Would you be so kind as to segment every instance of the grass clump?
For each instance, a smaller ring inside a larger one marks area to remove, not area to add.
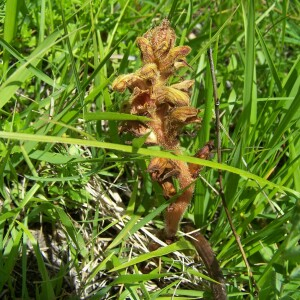
[[[174,159],[173,154],[154,147],[145,147],[140,138],[127,145],[128,137],[118,135],[119,122],[133,117],[118,113],[126,96],[112,92],[111,84],[118,75],[133,72],[142,66],[135,39],[167,16],[178,35],[177,44],[191,47],[189,58],[190,69],[183,69],[179,75],[196,81],[191,98],[193,106],[203,111],[203,125],[187,126],[180,140],[184,153],[176,158],[189,163],[200,163],[208,167],[197,181],[193,200],[186,215],[208,238],[216,253],[226,278],[228,295],[235,299],[252,299],[258,294],[260,299],[297,299],[299,295],[299,215],[300,211],[299,128],[299,28],[299,1],[285,1],[268,4],[251,1],[238,4],[228,1],[217,4],[206,1],[199,3],[174,1],[165,3],[121,1],[86,1],[82,3],[71,1],[22,1],[8,0],[1,6],[0,23],[1,64],[0,73],[0,200],[1,204],[0,227],[0,294],[2,299],[21,298],[76,298],[162,299],[173,296],[179,299],[210,298],[205,268],[191,254],[192,246],[182,239],[155,252],[148,252],[147,245],[163,225],[162,213],[168,205],[159,186],[152,183],[146,170],[151,156]],[[208,47],[213,47],[222,117],[222,131],[223,165],[213,161],[201,161],[191,157],[215,133],[211,79],[206,54]],[[251,266],[258,292],[251,286],[248,274],[217,194],[217,168],[223,169],[225,174],[223,182],[227,204]]]

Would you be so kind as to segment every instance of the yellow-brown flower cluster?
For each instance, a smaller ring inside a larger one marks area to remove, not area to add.
[[[189,91],[194,84],[194,80],[187,80],[171,85],[167,85],[168,78],[174,74],[177,69],[187,65],[185,58],[191,49],[187,46],[175,46],[176,35],[174,31],[170,26],[169,21],[165,19],[160,25],[150,30],[141,37],[137,37],[137,43],[141,52],[143,66],[134,73],[119,76],[113,83],[113,89],[120,92],[124,92],[127,88],[132,94],[129,100],[124,107],[126,112],[132,114],[151,118],[151,121],[144,123],[136,121],[130,121],[123,124],[120,131],[132,132],[135,136],[139,136],[150,133],[146,142],[163,146],[166,149],[175,149],[179,146],[178,136],[183,126],[189,123],[196,122],[201,122],[198,116],[198,110],[189,105],[190,100]]]

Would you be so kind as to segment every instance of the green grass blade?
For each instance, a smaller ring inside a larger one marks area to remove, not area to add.
[[[245,38],[246,36],[245,44],[246,42],[245,65],[244,81],[243,102],[243,118],[245,118],[245,122],[244,126],[248,127],[248,124],[254,124],[256,120],[256,102],[252,101],[253,89],[254,69],[255,65],[255,15],[254,0],[250,0],[248,2],[248,6],[247,15],[243,18],[245,18],[246,28],[246,33]]]
[[[61,86],[57,83],[51,78],[41,70],[31,64],[29,64],[27,68],[31,71],[31,73],[42,81],[43,81],[51,86],[55,87],[58,89],[63,89],[66,87]],[[8,43],[3,39],[0,36],[0,46],[1,44],[3,48],[13,56],[21,63],[26,63],[26,59],[14,48]]]
[[[112,285],[129,283],[130,284],[134,283],[147,281],[150,280],[157,279],[170,276],[174,276],[174,273],[162,273],[158,274],[137,274],[125,275],[121,275],[110,284]]]
[[[21,85],[24,81],[28,79],[32,74],[27,68],[29,64],[36,66],[42,58],[46,51],[53,46],[56,42],[57,38],[61,35],[60,32],[55,32],[45,39],[43,43],[39,45],[28,58],[27,63],[22,63],[20,67],[0,86],[0,92],[1,96],[0,103],[0,109],[9,101],[16,91]]]
[[[18,7],[18,0],[7,0],[6,3],[5,19],[4,26],[4,32],[3,36],[5,41],[8,43],[12,42],[16,32],[18,20],[17,21]],[[6,73],[9,65],[10,57],[9,53],[5,48],[3,55],[3,71],[2,76],[3,74],[5,80],[6,76],[7,78]]]
[[[145,217],[144,217],[140,220],[141,216],[137,215],[132,215],[130,221],[126,224],[124,228],[107,248],[108,249],[112,249],[115,247],[128,237],[129,234],[133,234],[152,220],[163,211],[164,211],[169,204],[165,203],[156,209]]]
[[[84,116],[86,121],[100,120],[104,120],[121,121],[127,120],[146,121],[151,121],[151,119],[143,116],[140,116],[122,113],[112,112],[99,112],[97,113],[86,113]]]
[[[116,33],[116,32],[121,21],[123,17],[128,5],[130,1],[131,0],[127,0],[120,13],[120,15],[116,22],[111,34],[110,35],[108,40],[107,49],[111,49],[112,43],[115,37]]]
[[[182,240],[167,246],[148,253],[143,254],[138,257],[133,259],[128,262],[122,264],[110,270],[110,272],[113,272],[121,270],[133,265],[140,263],[153,258],[158,257],[172,253],[176,251],[186,250],[187,249],[191,249],[191,245],[186,241]]]
[[[292,124],[299,120],[300,116],[300,89],[299,89],[297,94],[290,106],[288,110],[277,127],[272,138],[266,147],[267,148],[272,149],[276,149],[282,138],[283,134],[291,128]],[[264,152],[259,160],[256,165],[258,169],[264,161],[269,158],[270,154],[270,152]]]
[[[20,247],[21,239],[23,234],[22,231],[16,232],[18,231],[14,230],[11,232],[15,239],[11,239],[6,246],[4,251],[5,261],[2,267],[0,279],[0,290],[3,290],[3,287],[6,283],[11,275],[12,275],[13,269],[16,263],[17,263],[16,258],[18,255],[18,251]]]
[[[278,88],[280,95],[282,92],[282,85],[278,75],[278,73],[276,69],[273,61],[270,54],[266,44],[264,41],[263,37],[258,27],[256,25],[256,32],[261,46],[268,64],[271,71],[271,73],[275,81]]]
[[[43,297],[50,300],[55,298],[55,293],[53,289],[52,282],[49,277],[46,266],[44,261],[38,244],[36,240],[30,231],[25,225],[18,221],[16,221],[22,230],[28,237],[33,247],[36,257],[40,274],[41,274],[43,280],[42,285],[42,291]]]
[[[209,41],[205,43],[205,45],[201,47],[201,48],[198,52],[190,62],[191,65],[193,65],[199,58],[203,53],[207,53],[206,52],[211,45],[213,43],[216,41],[222,32],[230,22],[236,13],[238,9],[238,7],[237,6],[231,15],[230,15],[218,30],[212,37]]]
[[[0,137],[8,139],[13,139],[23,141],[30,141],[52,143],[61,143],[82,145],[87,146],[99,148],[110,149],[121,151],[129,153],[138,153],[144,155],[148,155],[152,157],[157,157],[168,158],[170,159],[184,161],[189,163],[193,163],[222,170],[231,172],[239,175],[243,177],[256,180],[261,186],[268,186],[269,188],[273,188],[300,196],[300,193],[293,190],[284,186],[279,185],[267,180],[249,172],[222,164],[217,163],[210,161],[192,157],[183,155],[175,155],[170,152],[141,148],[136,151],[133,147],[127,145],[123,145],[104,142],[83,140],[71,138],[37,135],[32,134],[18,133],[6,132],[0,131]]]

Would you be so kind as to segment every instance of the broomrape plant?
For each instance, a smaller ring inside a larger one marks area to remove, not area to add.
[[[185,80],[172,85],[168,85],[169,78],[180,68],[188,66],[185,57],[190,53],[191,48],[187,46],[175,46],[176,35],[166,18],[160,25],[146,32],[142,37],[137,37],[137,43],[141,52],[143,66],[134,73],[119,76],[113,83],[113,89],[119,92],[124,92],[127,88],[131,93],[131,97],[122,108],[125,112],[135,115],[148,117],[151,121],[144,122],[136,121],[126,121],[120,128],[120,132],[129,132],[138,137],[146,135],[146,143],[160,146],[166,150],[172,151],[176,154],[181,154],[179,136],[183,127],[191,123],[200,123],[199,110],[190,106],[190,97],[189,92],[194,83],[194,80]],[[195,180],[201,170],[201,166],[180,161],[164,158],[152,158],[147,169],[153,181],[158,182],[166,199],[175,198],[176,200],[171,202],[165,213],[165,228],[158,236],[169,244],[174,241],[182,217],[193,196]],[[209,244],[201,234],[194,234],[193,243],[208,269],[209,274],[217,281],[224,283],[221,271]],[[215,299],[226,299],[226,292],[223,284],[211,283]],[[209,141],[205,146],[196,153],[197,158],[208,159],[213,148],[213,142]],[[158,245],[153,241],[148,248],[152,250],[157,249]],[[178,182],[180,190],[179,194],[175,188],[174,179]],[[184,231],[193,231],[190,227],[185,226]]]
[[[202,119],[198,117],[199,110],[190,106],[190,98],[189,91],[194,84],[194,80],[185,80],[172,85],[168,85],[168,79],[180,68],[188,66],[185,58],[192,50],[187,46],[175,46],[176,37],[175,32],[170,26],[169,22],[166,18],[161,24],[145,33],[143,37],[138,37],[137,41],[141,54],[143,66],[134,73],[119,76],[113,83],[113,89],[122,93],[127,89],[133,94],[124,106],[124,110],[128,113],[135,115],[148,117],[152,120],[144,123],[137,121],[128,121],[121,126],[121,132],[132,132],[136,137],[148,134],[146,143],[160,146],[177,154],[181,154],[179,138],[183,126],[192,123],[200,123]],[[148,167],[152,180],[156,181],[161,185],[165,198],[169,199],[177,193],[173,182],[173,178],[177,179],[182,192],[175,201],[167,209],[165,216],[165,224],[164,237],[171,240],[175,237],[181,218],[192,198],[194,189],[193,183],[199,172],[201,167],[196,165],[164,158],[153,158]],[[213,142],[208,142],[206,146],[197,153],[196,157],[208,159],[213,146]]]

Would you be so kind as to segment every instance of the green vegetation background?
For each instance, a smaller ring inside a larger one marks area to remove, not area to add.
[[[147,148],[139,138],[128,144],[128,137],[118,136],[118,123],[131,117],[118,113],[128,94],[116,94],[111,89],[111,84],[116,75],[135,71],[141,64],[135,39],[168,16],[178,36],[177,45],[187,44],[193,49],[187,60],[191,67],[174,76],[174,81],[181,77],[196,79],[191,101],[193,105],[202,109],[203,121],[201,128],[187,127],[181,138],[185,154],[178,158],[207,166],[198,182],[193,202],[186,215],[210,240],[226,277],[228,294],[233,299],[251,299],[257,297],[257,291],[250,284],[249,277],[218,197],[217,169],[223,169],[226,200],[256,281],[260,299],[299,299],[300,269],[300,199],[299,139],[300,93],[300,50],[300,1],[96,1],[7,0],[0,3],[0,206],[0,298],[5,299],[77,299],[81,298],[156,299],[196,299],[209,297],[209,288],[201,281],[205,274],[203,267],[198,272],[186,263],[192,246],[181,239],[153,254],[147,252],[147,245],[155,228],[163,226],[161,213],[166,206],[158,187],[152,184],[146,171],[149,156],[173,157],[157,148]],[[212,87],[206,52],[209,47],[213,47],[222,119],[223,164],[192,159],[191,155],[208,140],[215,138]],[[153,256],[160,257],[160,264],[147,273],[141,274],[142,265]],[[192,288],[184,284],[186,280],[197,284]],[[179,251],[177,259],[167,254]]]

